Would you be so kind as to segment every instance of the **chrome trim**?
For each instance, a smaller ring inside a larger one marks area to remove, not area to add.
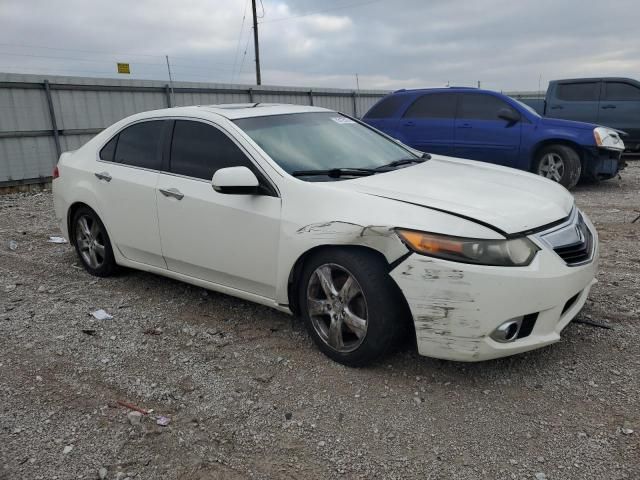
[[[596,247],[595,235],[584,220],[581,213],[578,208],[574,207],[571,213],[566,221],[545,231],[540,232],[534,235],[535,237],[553,250],[567,266],[572,267],[584,265],[593,261]],[[567,263],[556,251],[556,249],[569,246],[573,244],[584,243],[582,242],[588,241],[590,250],[587,259],[576,263]],[[586,239],[586,234],[590,237]]]

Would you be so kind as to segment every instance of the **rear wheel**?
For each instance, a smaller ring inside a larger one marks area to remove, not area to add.
[[[110,240],[105,227],[95,212],[87,207],[81,207],[74,213],[72,224],[76,250],[81,262],[86,270],[93,275],[103,277],[112,275],[116,269],[116,265]]]
[[[302,315],[306,326],[313,340],[324,353],[335,361],[350,366],[362,366],[372,362],[395,348],[401,336],[407,313],[406,304],[398,287],[388,274],[385,263],[374,253],[359,250],[337,249],[317,252],[306,262],[302,275],[302,287],[299,292]]]
[[[572,188],[578,183],[581,173],[581,162],[578,153],[572,148],[565,145],[551,145],[542,149],[537,156],[534,169],[534,172],[544,177],[548,178],[561,184],[568,189]]]

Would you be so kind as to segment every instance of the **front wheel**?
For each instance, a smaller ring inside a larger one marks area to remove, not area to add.
[[[572,148],[565,145],[551,145],[541,150],[537,155],[534,167],[534,172],[559,183],[568,189],[572,188],[578,183],[581,173],[581,162],[578,153]]]
[[[400,340],[407,317],[406,303],[398,287],[388,274],[385,263],[375,253],[349,249],[334,249],[317,252],[305,264],[302,275],[302,287],[299,292],[299,302],[305,324],[313,340],[324,353],[335,361],[350,366],[363,366],[372,362],[395,348]]]

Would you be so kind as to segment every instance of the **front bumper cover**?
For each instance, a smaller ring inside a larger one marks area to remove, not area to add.
[[[426,356],[459,361],[480,361],[507,356],[542,347],[559,341],[561,332],[582,308],[595,281],[598,259],[597,233],[589,223],[595,241],[593,258],[587,263],[577,266],[568,266],[558,255],[536,236],[529,237],[542,248],[528,267],[498,267],[464,264],[413,254],[392,270],[391,275],[404,293],[413,317],[419,354]],[[504,321],[533,313],[538,313],[531,334],[508,343],[498,343],[488,336]]]

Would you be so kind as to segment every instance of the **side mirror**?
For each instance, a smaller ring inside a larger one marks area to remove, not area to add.
[[[508,124],[509,127],[520,121],[521,117],[519,113],[512,109],[506,108],[501,108],[497,114],[498,118],[505,120]]]
[[[249,168],[242,166],[218,169],[214,174],[212,180],[212,186],[215,191],[225,194],[237,194],[254,195],[259,193],[259,182],[255,174]]]

